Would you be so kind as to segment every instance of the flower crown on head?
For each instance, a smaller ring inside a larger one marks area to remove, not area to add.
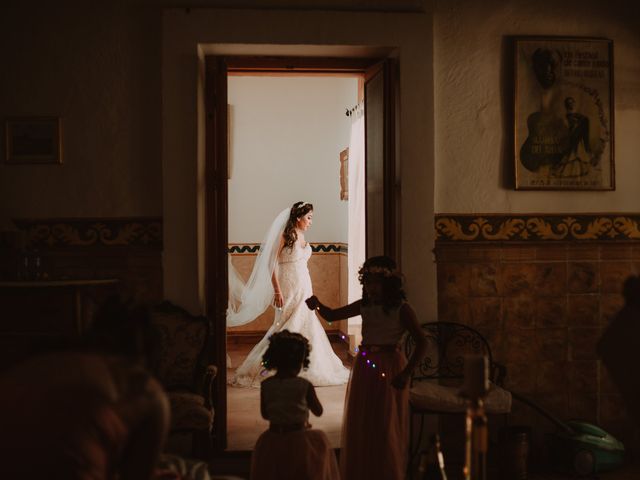
[[[363,266],[359,272],[361,276],[368,275],[380,275],[384,277],[389,277],[398,276],[399,274],[397,270],[382,266],[366,266],[368,267]]]

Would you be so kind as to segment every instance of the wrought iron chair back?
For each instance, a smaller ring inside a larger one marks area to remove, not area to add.
[[[495,382],[499,375],[499,366],[494,364],[491,349],[485,338],[476,330],[466,325],[452,322],[432,322],[421,325],[427,341],[427,354],[413,372],[412,381],[435,379],[443,380],[448,379],[455,379],[462,380],[464,373],[464,360],[466,355],[484,355],[488,357],[490,368],[490,379]],[[405,352],[409,357],[416,346],[410,335],[405,343]]]
[[[505,367],[494,362],[490,346],[485,338],[476,330],[466,325],[452,322],[432,322],[421,325],[427,341],[427,353],[424,358],[413,371],[411,382],[413,387],[414,382],[432,380],[444,385],[451,386],[461,385],[464,377],[464,363],[466,355],[485,355],[488,359],[490,380],[498,385],[502,384],[506,371]],[[410,446],[410,459],[408,469],[411,468],[418,453],[424,428],[424,415],[429,414],[451,414],[451,412],[432,410],[416,407],[412,402],[410,411],[412,420],[414,415],[420,415],[420,425],[417,441],[414,446],[413,420],[411,421]],[[415,348],[415,343],[409,335],[405,342],[405,352],[408,358]]]

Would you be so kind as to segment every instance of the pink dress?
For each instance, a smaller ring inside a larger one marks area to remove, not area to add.
[[[320,480],[340,480],[335,454],[324,431],[308,428],[309,411],[306,400],[310,382],[302,377],[282,378],[273,376],[263,381],[261,385],[261,400],[266,418],[270,423],[270,428],[261,434],[256,443],[251,459],[251,480],[278,480],[291,479]]]
[[[408,443],[408,420],[409,394],[408,387],[401,390],[391,387],[391,381],[406,365],[407,361],[400,347],[401,338],[405,331],[400,321],[400,307],[385,313],[382,307],[377,305],[363,305],[361,309],[363,342],[354,365],[346,396],[341,455],[341,474],[343,479],[370,479],[401,480],[405,478]]]

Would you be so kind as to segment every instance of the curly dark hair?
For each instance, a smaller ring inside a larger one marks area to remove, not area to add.
[[[362,301],[364,305],[370,304],[370,300],[364,286],[365,281],[375,279],[381,281],[382,285],[382,302],[383,310],[386,312],[401,305],[402,301],[406,299],[406,295],[403,286],[403,282],[402,275],[398,272],[396,262],[391,258],[387,256],[376,256],[366,260],[358,273],[358,279],[363,286]]]
[[[307,369],[309,365],[309,354],[311,350],[311,346],[307,338],[298,333],[291,332],[285,329],[272,335],[269,339],[269,347],[263,356],[262,363],[263,367],[268,370],[272,370],[289,369],[294,370],[300,367]]]
[[[297,239],[296,227],[298,219],[313,211],[313,204],[300,201],[295,203],[291,208],[290,215],[284,230],[283,235],[285,241],[284,243],[285,247],[292,249]]]

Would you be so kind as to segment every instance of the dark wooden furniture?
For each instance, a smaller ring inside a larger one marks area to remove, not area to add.
[[[171,410],[171,426],[170,433],[175,438],[182,434],[190,434],[191,452],[182,452],[201,459],[208,460],[211,454],[211,433],[213,425],[214,413],[212,402],[212,386],[219,369],[209,363],[212,343],[210,322],[205,316],[193,316],[183,309],[169,302],[164,302],[151,310],[152,340],[155,352],[150,363],[151,370],[164,387],[170,402]],[[169,449],[173,443],[170,435]]]
[[[78,338],[87,328],[97,305],[110,294],[115,292],[119,281],[114,278],[101,280],[61,280],[39,281],[0,281],[0,370],[18,361],[45,349],[62,346]]]

